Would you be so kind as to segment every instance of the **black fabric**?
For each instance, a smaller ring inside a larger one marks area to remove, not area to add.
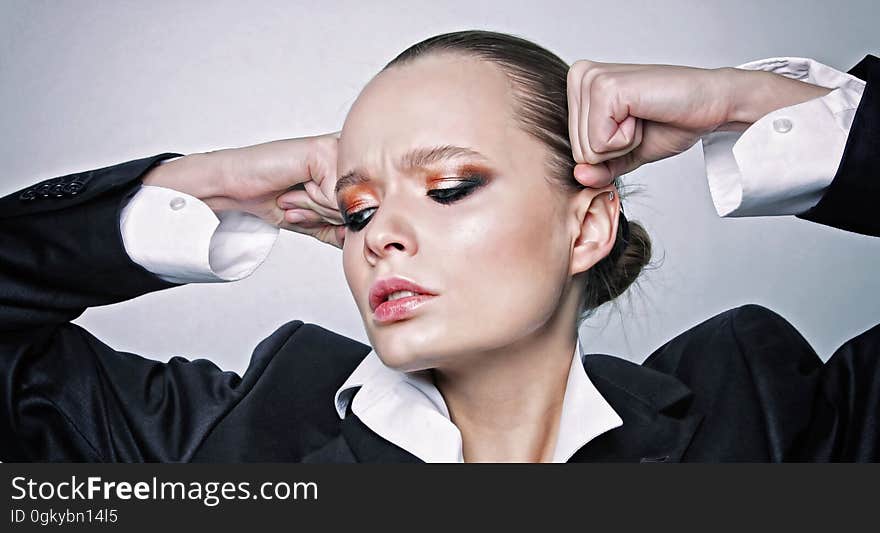
[[[223,371],[210,362],[176,357],[166,363],[114,350],[71,321],[89,307],[109,304],[177,286],[162,280],[129,260],[118,229],[121,208],[140,186],[141,176],[159,161],[178,154],[163,154],[110,167],[47,180],[0,200],[0,461],[189,461],[418,462],[417,458],[374,433],[351,412],[341,421],[332,402],[334,393],[371,348],[315,325],[292,320],[258,344],[243,376]],[[824,364],[787,320],[761,306],[747,305],[720,313],[672,339],[639,365],[608,355],[588,355],[584,363],[587,374],[625,423],[598,437],[579,450],[570,461],[875,461],[880,459],[880,325],[847,342]],[[840,166],[828,193],[804,219],[877,236],[880,229],[871,207],[878,201],[878,145],[877,59],[869,55],[854,72],[869,81]]]
[[[875,212],[877,199],[880,195],[880,156],[880,82],[880,59],[872,55],[868,55],[848,73],[865,81],[866,85],[850,130],[845,149],[834,180],[817,205],[798,216],[803,219],[862,234],[876,236],[880,233],[880,219],[869,215]]]

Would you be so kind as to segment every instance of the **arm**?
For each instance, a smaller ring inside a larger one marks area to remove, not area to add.
[[[143,186],[123,209],[120,218],[121,234],[127,253],[136,263],[165,280],[179,283],[235,281],[248,276],[266,259],[278,235],[279,227],[310,235],[325,243],[341,247],[345,232],[335,202],[335,180],[336,136],[328,135],[314,138],[277,141],[254,146],[195,155],[165,161],[145,177]],[[200,168],[212,159],[216,174],[226,176],[222,190],[217,190]],[[309,175],[309,181],[299,182],[295,175]]]
[[[828,94],[794,105],[782,106],[750,120],[751,124],[744,132],[715,132],[702,136],[702,143],[710,194],[719,216],[739,217],[743,216],[796,215],[804,212],[815,205],[827,189],[836,173],[853,119],[865,86],[864,81],[809,59],[797,58],[772,58],[749,63],[738,68],[772,73],[792,79],[829,88]]]
[[[152,423],[139,417],[127,406],[126,395],[145,391],[145,402],[160,405],[165,398],[162,388],[145,389],[165,377],[164,365],[129,354],[119,354],[70,322],[88,307],[110,304],[175,285],[157,278],[130,260],[124,251],[116,222],[120,208],[139,186],[139,178],[159,161],[174,154],[162,155],[47,181],[0,199],[0,294],[4,295],[0,309],[0,377],[2,381],[0,458],[4,461],[53,460],[103,461],[132,460],[166,457],[146,448],[152,443],[165,450],[155,430],[145,430],[155,435],[149,439],[138,428],[144,429]],[[63,183],[80,183],[74,187],[57,187],[58,197],[40,194]],[[174,416],[169,409],[159,409],[161,416]],[[138,383],[137,390],[118,386]]]
[[[91,306],[117,302],[176,285],[137,265],[127,253],[120,230],[120,213],[141,190],[141,182],[158,175],[177,181],[181,189],[187,189],[200,170],[215,169],[205,158],[178,159],[183,163],[201,159],[202,165],[173,172],[155,164],[176,154],[163,155],[47,181],[0,199],[0,296],[0,382],[0,432],[10,438],[0,439],[1,460],[179,461],[190,458],[214,423],[251,388],[280,344],[297,330],[302,322],[287,323],[255,351],[246,374],[241,378],[206,361],[175,358],[165,364],[114,350],[71,321]],[[276,202],[292,184],[289,180],[274,193],[260,192],[270,200],[240,205],[241,210],[262,208],[264,213],[286,215]],[[232,202],[225,186],[219,194],[206,188],[200,192],[208,202]],[[298,168],[278,180],[304,179]],[[60,196],[43,195],[45,185]],[[252,193],[256,190],[253,182],[243,187]],[[153,175],[153,169],[163,168],[167,171]],[[201,174],[216,177],[215,171]]]
[[[874,56],[868,56],[851,70],[851,74],[865,80],[867,84],[853,121],[840,163],[831,185],[816,205],[798,216],[807,220],[867,235],[880,236],[880,221],[876,216],[876,207],[880,199],[880,59]]]
[[[587,186],[601,186],[641,165],[680,153],[703,137],[711,192],[719,214],[734,216],[793,214],[846,229],[855,229],[855,224],[821,215],[805,213],[843,180],[835,179],[835,186],[828,189],[845,147],[871,142],[871,133],[855,128],[856,122],[869,120],[868,106],[858,104],[864,82],[817,64],[816,73],[798,76],[797,66],[810,60],[767,60],[750,65],[765,71],[734,69],[699,69],[658,65],[623,65],[577,62],[569,74],[570,130],[576,162],[575,177]],[[853,73],[862,73],[877,60],[870,55]],[[863,102],[870,102],[870,80]],[[863,160],[856,165],[863,170],[870,165]],[[851,121],[854,125],[852,135],[845,135]],[[836,203],[836,216],[840,217],[840,203]],[[797,127],[791,119],[786,114],[797,118]]]
[[[117,224],[106,222],[117,219],[121,206],[140,186],[139,178],[160,161],[176,154],[163,154],[106,168],[48,180],[0,199],[0,285],[4,299],[0,311],[0,332],[9,333],[57,326],[77,318],[87,307],[111,304],[174,285],[157,278],[130,261],[123,248]],[[118,283],[107,284],[108,279]]]

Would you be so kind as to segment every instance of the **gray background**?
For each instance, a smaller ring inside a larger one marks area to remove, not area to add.
[[[868,52],[878,53],[880,6],[875,0],[845,2],[691,2],[679,1],[531,2],[507,1],[385,2],[174,2],[14,1],[0,2],[0,194],[5,195],[42,179],[168,151],[190,153],[338,130],[357,92],[385,62],[414,42],[445,31],[478,28],[517,33],[549,48],[570,62],[580,58],[626,62],[655,62],[717,67],[769,56],[807,56],[846,71]],[[699,146],[680,156],[633,172],[628,182],[645,184],[643,192],[628,199],[627,213],[646,224],[664,261],[615,307],[604,310],[581,328],[581,339],[587,351],[613,353],[639,362],[667,339],[723,309],[751,301],[769,306],[790,320],[825,359],[842,342],[880,320],[880,282],[874,272],[880,261],[880,241],[786,217],[755,219],[718,219],[709,196]],[[267,262],[251,278],[231,284],[191,285],[88,311],[76,321],[113,347],[164,360],[174,355],[211,358],[224,368],[242,371],[255,344],[287,320],[302,319],[366,342],[363,327],[344,280],[339,250],[285,231]]]

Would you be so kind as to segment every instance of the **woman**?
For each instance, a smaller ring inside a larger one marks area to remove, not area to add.
[[[876,459],[877,435],[853,426],[876,415],[840,413],[840,394],[851,394],[865,406],[864,388],[833,381],[858,365],[861,377],[877,371],[874,358],[836,354],[827,368],[788,322],[763,308],[748,306],[712,318],[665,345],[641,367],[607,355],[581,359],[576,330],[580,317],[623,292],[651,257],[645,230],[623,216],[616,187],[607,182],[635,165],[682,151],[707,131],[753,121],[770,110],[827,94],[821,87],[776,80],[790,89],[770,104],[705,113],[692,122],[611,110],[612,123],[590,118],[602,111],[600,97],[616,69],[581,63],[570,72],[565,62],[530,42],[488,32],[464,32],[432,38],[405,51],[369,83],[351,109],[340,136],[288,141],[180,158],[157,166],[168,154],[49,181],[4,199],[2,263],[3,271],[4,433],[16,436],[2,445],[2,460],[321,461],[496,461]],[[250,274],[271,247],[274,235],[242,212],[342,247],[345,275],[374,349],[298,320],[284,325],[258,346],[243,377],[223,372],[207,362],[176,358],[165,364],[112,350],[70,321],[89,306],[112,303],[209,275],[232,280]],[[187,218],[209,206],[227,225],[267,236],[241,254],[223,233],[193,262],[182,245],[162,256],[169,242],[150,228],[156,205],[175,216],[177,233],[192,231]],[[720,79],[695,70],[689,76],[665,72],[674,80]]]

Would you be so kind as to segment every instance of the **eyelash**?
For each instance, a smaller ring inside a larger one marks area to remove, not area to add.
[[[466,178],[462,180],[463,185],[455,187],[428,190],[427,195],[437,202],[444,205],[448,205],[464,198],[469,195],[481,186],[485,184],[486,180],[481,177]],[[371,207],[351,213],[342,213],[343,225],[350,230],[356,232],[364,228],[372,217],[363,215],[368,212],[375,211],[377,207]]]

